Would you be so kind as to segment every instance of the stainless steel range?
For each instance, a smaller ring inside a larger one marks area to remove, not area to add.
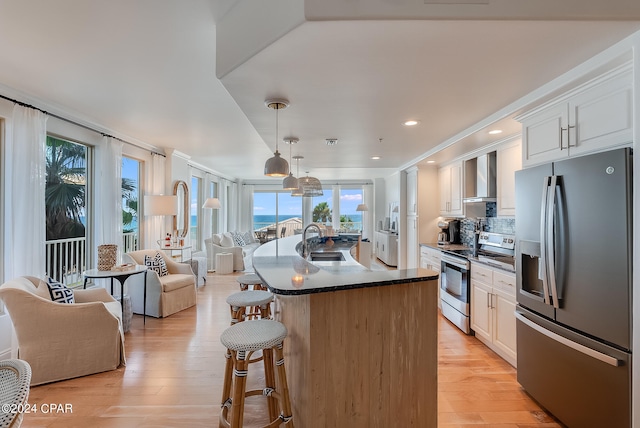
[[[442,249],[441,264],[441,293],[440,291],[442,314],[466,334],[471,334],[470,323],[470,264],[469,260],[473,259],[485,262],[486,264],[502,268],[513,269],[514,263],[514,256],[515,236],[481,231],[477,233],[477,245],[472,249],[468,248],[454,249]]]

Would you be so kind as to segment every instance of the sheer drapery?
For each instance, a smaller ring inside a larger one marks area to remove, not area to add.
[[[96,149],[96,156],[97,160],[95,193],[96,245],[109,244],[118,244],[118,264],[120,259],[123,241],[122,236],[123,227],[122,222],[122,153],[123,143],[113,138],[105,136],[103,140],[103,144]],[[97,267],[97,250],[95,256]]]
[[[13,109],[12,122],[12,131],[6,145],[5,174],[6,207],[5,212],[6,223],[5,256],[4,262],[5,270],[5,280],[24,275],[44,277],[46,264],[45,255],[46,228],[45,223],[46,149],[46,127],[47,115],[35,109],[15,105]]]
[[[254,231],[253,218],[253,207],[254,209],[253,201],[254,203],[253,194],[255,189],[255,185],[243,185],[241,187],[242,191],[241,195],[240,212],[239,221],[240,219],[239,229],[242,231]]]
[[[235,231],[240,230],[239,228],[240,224],[238,212],[239,199],[238,194],[238,184],[234,182],[230,182],[229,185],[229,212],[228,231]]]
[[[230,201],[229,194],[229,186],[230,182],[228,180],[221,178],[218,183],[219,189],[219,200],[221,204],[221,214],[219,218],[221,223],[219,232],[230,231],[229,226]]]
[[[156,195],[165,194],[165,166],[166,160],[164,156],[153,153],[150,167],[147,174],[148,180],[146,195]],[[157,248],[157,240],[163,237],[161,235],[164,229],[165,218],[157,216],[145,216],[143,206],[142,215],[144,218],[144,249],[148,249]]]

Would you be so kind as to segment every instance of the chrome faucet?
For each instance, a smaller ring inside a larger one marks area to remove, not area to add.
[[[323,233],[322,234],[322,229],[320,225],[316,223],[310,223],[310,224],[306,226],[303,232],[302,237],[302,257],[306,259],[307,256],[309,255],[308,250],[308,245],[306,235],[307,237],[307,232],[310,228],[314,227],[317,229],[319,238],[320,237],[322,237]]]

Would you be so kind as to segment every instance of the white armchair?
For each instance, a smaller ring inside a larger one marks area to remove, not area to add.
[[[178,263],[170,259],[162,250],[140,250],[124,254],[123,258],[125,263],[134,263],[145,266],[145,254],[153,258],[157,253],[161,254],[167,266],[169,274],[161,277],[154,271],[150,270],[147,274],[147,295],[146,314],[155,317],[166,317],[172,314],[196,305],[196,278],[191,268],[190,264]],[[133,312],[139,314],[143,314],[144,304],[144,279],[142,275],[134,275],[127,280],[128,293],[131,297]]]
[[[0,286],[0,297],[4,302],[16,331],[19,358],[28,362],[32,369],[31,385],[37,385],[112,370],[125,363],[121,305],[104,288],[97,288],[73,291],[75,303],[59,303],[51,301],[47,285],[35,277],[19,277],[8,281]]]
[[[214,235],[210,238],[205,239],[205,244],[207,255],[207,269],[210,271],[216,270],[216,254],[221,253],[233,253],[233,267],[234,271],[242,271],[246,269],[245,262],[249,264],[254,251],[261,245],[255,239],[252,233],[248,232],[243,234],[244,245],[240,246],[235,243],[230,232],[224,232],[226,233]]]

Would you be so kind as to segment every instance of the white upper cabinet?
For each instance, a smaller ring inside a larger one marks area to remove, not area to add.
[[[463,216],[462,189],[462,160],[456,162],[439,169],[438,174],[440,193],[440,214],[443,216]]]
[[[633,111],[632,72],[630,67],[623,67],[604,75],[558,100],[533,112],[520,117],[523,127],[523,155],[522,165],[525,167],[606,149],[631,143],[632,139]]]
[[[497,149],[497,214],[500,216],[515,216],[515,172],[521,169],[522,163],[522,154],[521,139],[505,144]]]

